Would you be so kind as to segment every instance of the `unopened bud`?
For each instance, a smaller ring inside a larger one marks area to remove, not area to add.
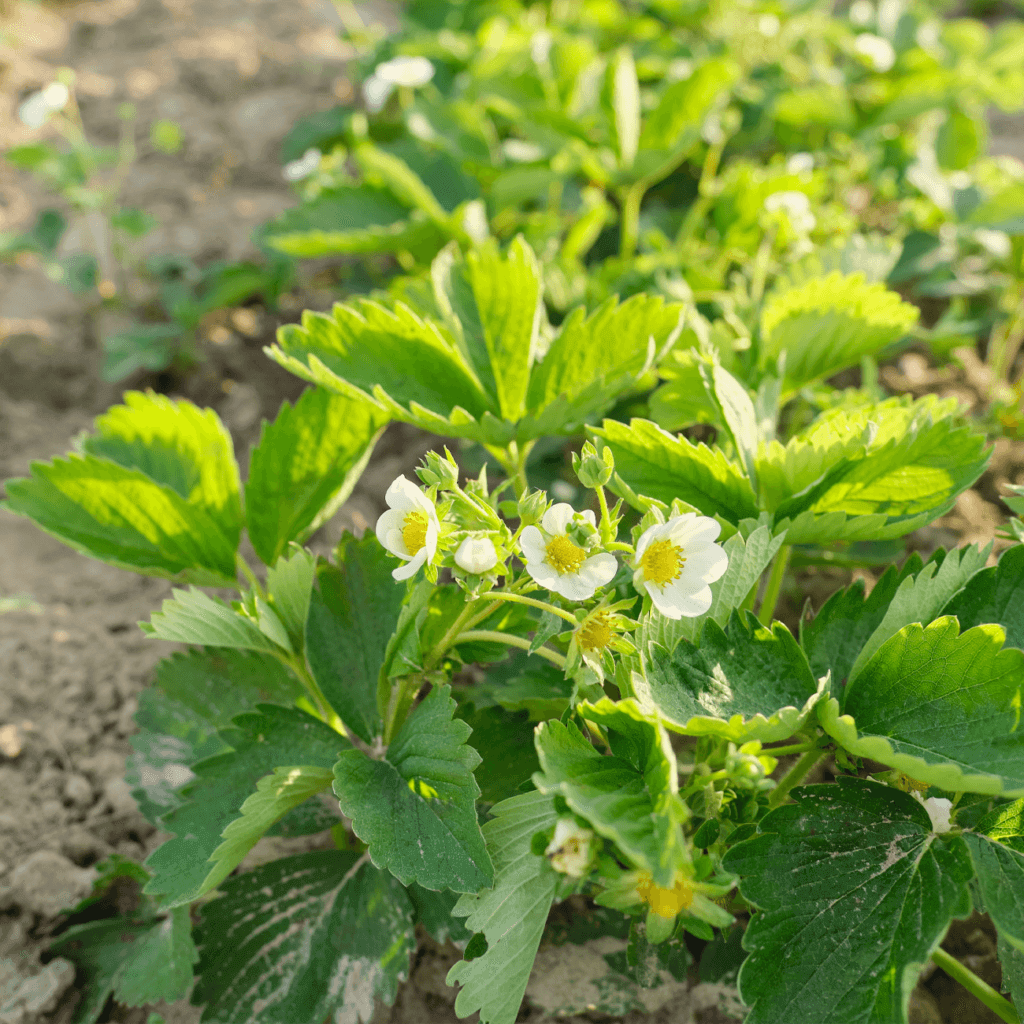
[[[467,537],[461,544],[455,554],[454,559],[457,565],[467,572],[476,575],[481,575],[493,569],[498,564],[498,558],[494,543],[487,537]]]
[[[539,522],[547,509],[547,495],[542,491],[538,490],[524,494],[519,500],[517,506],[518,516],[524,525],[530,525]]]
[[[417,474],[425,485],[438,487],[440,491],[451,490],[456,490],[458,486],[459,467],[446,447],[443,455],[433,451],[427,452],[424,458],[423,463],[417,470]]]
[[[592,443],[588,441],[584,444],[580,454],[573,454],[573,469],[583,487],[592,488],[603,487],[608,483],[614,470],[614,458],[610,448],[605,447],[600,454]]]
[[[572,816],[558,818],[553,837],[545,852],[554,870],[575,878],[582,878],[588,874],[593,854],[592,845],[594,834],[592,830],[580,827]]]

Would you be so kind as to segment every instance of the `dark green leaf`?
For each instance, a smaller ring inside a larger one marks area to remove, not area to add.
[[[1024,545],[1019,544],[1004,551],[997,565],[978,571],[959,592],[954,595],[942,610],[942,615],[956,615],[963,630],[986,623],[996,623],[1002,626],[1006,635],[1005,645],[1009,647],[1024,648]]]
[[[471,738],[474,748],[485,752],[485,757],[474,773],[481,792],[481,799],[490,803],[495,803],[515,795],[539,767],[535,749],[533,724],[525,712],[512,713],[497,707],[481,707],[468,714],[460,715],[472,729]]]
[[[463,919],[452,916],[452,910],[461,895],[447,890],[438,892],[424,888],[414,882],[405,889],[415,909],[416,919],[436,941],[442,943],[450,941],[458,945],[465,945],[471,934],[466,928]]]

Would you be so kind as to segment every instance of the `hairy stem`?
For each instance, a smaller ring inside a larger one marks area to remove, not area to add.
[[[497,608],[497,601],[491,603],[480,612],[480,602],[468,602],[463,610],[457,617],[438,643],[429,653],[424,661],[424,667],[428,670],[434,667],[444,654],[454,643],[463,629],[473,625],[487,617],[491,612]]]
[[[767,747],[762,748],[761,753],[776,757],[788,756],[807,752],[820,749],[819,741],[808,742],[775,748]]]
[[[938,948],[932,955],[932,961],[947,974],[961,984],[979,1000],[1008,1024],[1021,1024],[1020,1018],[1013,1005],[967,967],[942,949]]]
[[[791,549],[790,545],[783,545],[776,556],[766,587],[759,611],[758,617],[764,626],[770,626],[776,607],[785,573],[790,559]]]
[[[488,598],[497,601],[506,601],[525,605],[539,609],[559,617],[570,623],[574,626],[579,625],[574,615],[549,603],[522,595],[508,593],[501,591],[487,593]]]
[[[464,641],[475,640],[497,642],[529,651],[531,644],[530,640],[499,631],[483,630],[468,630],[457,636],[457,641]],[[546,646],[542,646],[531,652],[564,669],[567,660],[562,654]]]
[[[816,748],[805,752],[796,763],[779,782],[769,797],[768,806],[773,809],[781,805],[788,796],[791,790],[802,781],[811,770],[825,755],[826,751]]]

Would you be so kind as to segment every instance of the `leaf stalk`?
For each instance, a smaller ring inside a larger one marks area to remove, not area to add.
[[[1008,1024],[1021,1024],[1020,1018],[1014,1006],[971,970],[940,947],[931,956],[932,961],[947,974],[962,985],[981,1002]]]
[[[788,796],[791,790],[802,781],[816,764],[826,755],[827,751],[817,748],[805,752],[792,768],[785,774],[771,794],[768,803],[769,808],[773,809],[781,805]]]
[[[507,645],[529,651],[531,646],[531,641],[514,635],[498,631],[484,630],[468,630],[458,636],[456,642],[476,640],[503,643]],[[549,647],[542,646],[531,652],[564,669],[567,661],[563,655]]]

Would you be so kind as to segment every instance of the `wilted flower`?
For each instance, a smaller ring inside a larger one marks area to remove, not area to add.
[[[395,580],[405,580],[414,575],[423,564],[433,559],[436,552],[439,529],[439,523],[434,505],[418,487],[401,475],[389,487],[384,498],[390,509],[379,517],[376,527],[376,534],[381,544],[389,551],[408,563],[393,570],[392,574]]]
[[[66,106],[70,98],[69,88],[61,82],[53,82],[48,85],[38,92],[31,94],[20,106],[18,112],[19,119],[29,128],[38,128],[45,124],[52,114],[61,110]]]
[[[468,573],[480,575],[488,572],[498,564],[498,556],[493,542],[487,537],[467,537],[461,544],[455,554],[454,559],[457,565]]]
[[[857,53],[868,60],[876,72],[883,73],[889,71],[895,64],[897,55],[891,43],[883,37],[870,33],[860,33],[854,41],[854,48]]]
[[[592,841],[595,835],[592,830],[580,827],[572,816],[558,818],[552,840],[544,851],[554,870],[575,878],[583,878],[588,872],[592,857]]]
[[[658,611],[669,619],[703,615],[711,607],[712,595],[708,584],[719,579],[726,571],[728,558],[723,549],[714,543],[720,532],[720,524],[713,519],[690,512],[670,518],[665,524],[655,524],[644,531],[637,544],[634,565],[634,584],[638,590],[649,595]]]
[[[913,792],[914,797],[925,807],[931,821],[932,828],[935,833],[941,834],[949,832],[952,826],[950,819],[952,808],[952,803],[949,799],[937,797],[922,798],[919,793]]]
[[[322,160],[322,152],[316,148],[308,148],[301,158],[286,163],[282,169],[282,176],[289,181],[299,181],[309,176],[317,170]]]
[[[579,542],[587,532],[596,538],[596,520],[593,512],[589,510],[577,514],[568,503],[557,503],[545,512],[540,528],[530,525],[521,533],[520,546],[525,557],[527,572],[539,584],[569,600],[584,601],[592,597],[598,588],[610,582],[617,570],[617,562],[613,555],[603,552],[588,556],[588,548]]]

